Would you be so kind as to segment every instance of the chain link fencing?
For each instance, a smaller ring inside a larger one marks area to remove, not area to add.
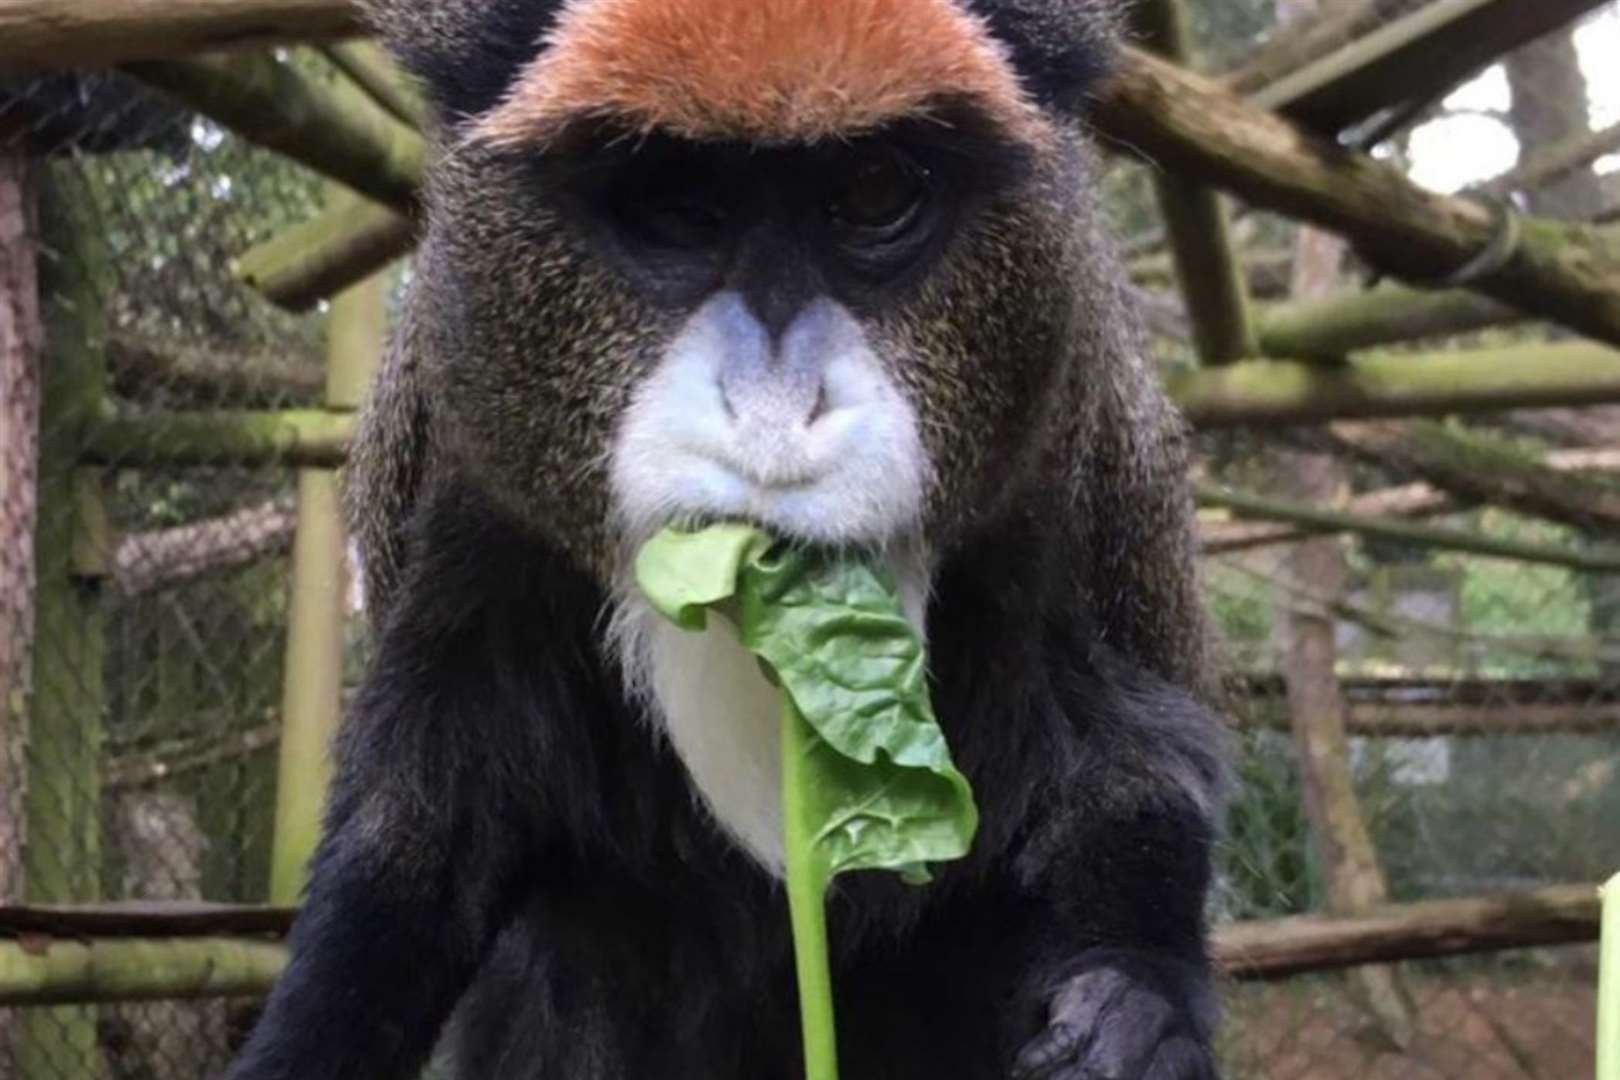
[[[266,302],[232,273],[241,253],[320,212],[330,189],[314,175],[111,73],[0,79],[0,903],[262,902],[268,897],[297,481],[286,465],[170,464],[163,448],[120,445],[85,452],[85,432],[106,418],[316,408],[323,398],[323,309],[292,315]],[[1202,510],[1208,599],[1223,639],[1238,780],[1220,857],[1216,924],[1354,909],[1369,902],[1481,896],[1605,878],[1620,862],[1620,580],[1602,561],[1620,546],[1620,409],[1518,411],[1414,425],[1201,433],[1196,441],[1201,489],[1271,499],[1270,516],[1241,515],[1215,497]],[[1230,1078],[1566,1078],[1591,1070],[1595,952],[1563,945],[1258,982],[1226,981],[1223,1053]],[[1445,96],[1407,108],[1375,151],[1429,187],[1484,193],[1563,220],[1611,221],[1620,207],[1620,86],[1603,57],[1620,55],[1620,10],[1610,3]],[[0,1077],[189,1080],[217,1073],[253,1018],[251,999],[0,1007]],[[1187,5],[1198,66],[1251,93],[1432,6],[1419,1],[1194,0]],[[1107,171],[1108,195],[1167,368],[1190,363],[1187,329],[1146,171],[1123,161]],[[1261,322],[1301,291],[1312,242],[1292,223],[1236,205],[1233,233]],[[1518,545],[1513,559],[1370,531],[1307,532],[1277,506],[1313,506]],[[1425,353],[1560,341],[1560,331],[1499,316],[1379,347]],[[1368,272],[1342,249],[1328,259],[1335,289],[1360,289]],[[1542,478],[1526,495],[1500,453]],[[315,56],[297,49],[287,60],[328,73]],[[1439,432],[1416,449],[1398,435]]]
[[[35,356],[0,350],[5,375],[0,432],[0,691],[5,740],[0,758],[0,902],[77,903],[126,900],[264,902],[269,859],[296,475],[283,467],[193,466],[80,460],[78,443],[90,419],[306,407],[319,403],[323,380],[321,318],[286,315],[258,298],[231,275],[233,258],[321,207],[324,185],[311,174],[242,141],[116,74],[62,74],[0,81],[0,205],[23,220],[6,246],[14,310],[35,290]],[[198,1078],[222,1069],[245,1014],[238,1002],[203,1001],[0,1010],[0,1076]]]

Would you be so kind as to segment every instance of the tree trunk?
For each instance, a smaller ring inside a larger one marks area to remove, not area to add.
[[[1295,606],[1284,624],[1287,641],[1286,690],[1307,813],[1331,913],[1348,916],[1386,901],[1387,884],[1354,789],[1346,708],[1336,672],[1336,624],[1331,615],[1304,611]],[[1392,1047],[1405,1050],[1414,1036],[1414,1021],[1393,967],[1358,968],[1350,978],[1375,1025]],[[1287,575],[1297,588],[1321,597],[1329,609],[1347,594],[1349,570],[1339,539],[1326,537],[1297,545],[1285,560]],[[1293,296],[1296,301],[1326,296],[1338,288],[1347,244],[1335,235],[1304,226],[1297,237]],[[1348,488],[1348,470],[1337,458],[1321,452],[1296,455],[1297,496],[1316,506],[1332,506]],[[1280,9],[1284,16],[1314,12],[1316,0],[1285,0]]]
[[[37,228],[29,161],[22,153],[0,146],[0,904],[22,899],[21,854],[24,839],[23,740],[32,650],[39,385],[39,352],[42,334],[37,307],[36,249]],[[11,1061],[11,1015],[0,1012],[0,1064]]]
[[[1511,94],[1509,121],[1519,144],[1521,164],[1542,151],[1591,134],[1588,90],[1570,29],[1541,38],[1507,56],[1505,63]],[[1585,166],[1546,187],[1526,192],[1529,209],[1535,214],[1567,220],[1588,220],[1602,210],[1606,201],[1595,170]]]

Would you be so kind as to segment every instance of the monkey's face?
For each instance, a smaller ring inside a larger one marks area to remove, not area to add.
[[[1085,234],[1081,144],[1024,98],[1004,53],[950,0],[881,0],[958,52],[943,67],[902,33],[903,57],[832,57],[777,55],[751,75],[706,62],[698,44],[674,60],[627,44],[607,60],[576,56],[600,34],[651,12],[688,22],[705,4],[659,6],[639,0],[593,0],[566,8],[549,46],[491,110],[467,122],[435,170],[415,304],[432,312],[418,321],[447,449],[511,511],[608,574],[622,566],[623,553],[665,523],[740,517],[789,537],[838,545],[938,547],[994,509],[1042,447],[1047,404],[1070,359]],[[884,29],[852,21],[837,2],[797,0],[758,10],[783,23],[761,37],[780,52],[793,18],[858,50]],[[734,64],[760,21],[750,3],[716,0],[720,58]],[[908,65],[946,82],[890,85],[881,73]]]

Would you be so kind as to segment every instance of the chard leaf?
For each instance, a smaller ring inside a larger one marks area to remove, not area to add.
[[[799,989],[807,1080],[837,1080],[837,1053],[824,904],[827,885],[840,872],[869,869],[893,869],[914,885],[928,881],[928,864],[966,855],[977,825],[977,813],[967,779],[955,768],[928,698],[924,649],[919,635],[905,618],[894,584],[863,561],[845,554],[789,548],[752,526],[721,523],[696,532],[666,529],[645,544],[636,561],[637,583],[658,611],[686,630],[704,630],[709,609],[719,610],[734,622],[740,643],[755,654],[783,693],[782,750],[785,865]]]
[[[753,526],[727,522],[694,532],[666,529],[647,543],[636,563],[637,582],[657,610],[685,629],[703,629],[708,609],[718,608],[735,623],[740,642],[760,658],[809,728],[785,770],[801,769],[794,798],[784,809],[810,846],[809,859],[827,880],[841,872],[866,869],[896,869],[912,882],[927,881],[927,864],[966,855],[978,818],[968,783],[953,763],[929,701],[923,644],[902,611],[894,584],[865,561],[846,554],[782,546]]]

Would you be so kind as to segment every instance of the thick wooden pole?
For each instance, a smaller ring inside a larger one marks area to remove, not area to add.
[[[1258,344],[1262,355],[1281,358],[1338,361],[1351,353],[1380,347],[1462,334],[1526,319],[1522,311],[1467,290],[1422,290],[1387,282],[1372,289],[1342,292],[1314,300],[1299,300],[1264,308],[1257,321]]]
[[[1591,343],[1579,342],[1428,353],[1373,354],[1336,365],[1285,361],[1253,361],[1175,374],[1168,381],[1169,394],[1195,428],[1273,427],[1345,418],[1436,416],[1536,407],[1620,403],[1620,351]],[[85,463],[136,466],[281,465],[300,467],[338,467],[345,459],[354,427],[352,412],[320,409],[278,411],[178,412],[100,420],[88,431],[82,452]]]
[[[1599,935],[1600,893],[1593,885],[1557,885],[1520,893],[1382,905],[1351,916],[1303,916],[1232,924],[1215,930],[1212,951],[1219,969],[1237,979],[1272,979],[1303,972],[1328,970],[1365,964],[1484,952],[1522,947],[1593,941]]]
[[[1600,902],[1596,885],[1558,885],[1517,893],[1382,905],[1351,917],[1309,915],[1226,924],[1213,930],[1211,953],[1219,970],[1236,979],[1273,979],[1295,974],[1396,961],[1595,941],[1599,934]],[[283,932],[295,913],[290,909],[220,909],[190,921],[164,914],[77,918],[47,915],[46,922],[73,922],[85,928],[79,935],[58,937],[43,956],[0,937],[0,1006],[51,1001],[115,1001],[267,994],[285,962],[285,947],[267,939],[229,936],[232,922],[253,924],[240,932]],[[122,925],[123,936],[102,936],[120,931],[104,929],[111,921]],[[5,912],[0,912],[0,933],[10,929]],[[193,932],[173,923],[193,921]],[[133,925],[143,920],[152,928],[143,930]]]
[[[413,209],[426,155],[425,141],[350,79],[320,80],[299,66],[267,53],[208,54],[181,60],[148,61],[126,66],[128,72],[259,145],[272,149],[397,210]]]
[[[1222,364],[1259,354],[1251,318],[1247,282],[1231,241],[1227,208],[1219,193],[1182,174],[1156,169],[1153,173],[1156,194],[1174,256],[1178,284],[1187,305],[1195,347],[1203,364]],[[1152,50],[1176,62],[1187,62],[1192,49],[1181,0],[1144,0],[1132,12],[1136,27]]]
[[[286,948],[277,942],[232,938],[160,939],[52,939],[36,949],[25,949],[14,942],[0,940],[0,1005],[110,1002],[262,995],[268,991],[286,963]],[[52,1072],[39,1072],[40,1080],[75,1080],[84,1075],[73,1061],[64,1061]]]
[[[319,216],[283,231],[240,255],[232,267],[234,276],[272,302],[293,311],[303,311],[407,254],[417,242],[418,225],[412,217],[357,194],[334,195],[331,205]]]
[[[1171,374],[1168,389],[1191,423],[1197,428],[1270,427],[1356,417],[1385,418],[1491,412],[1507,409],[1612,403],[1620,399],[1620,350],[1585,341],[1494,349],[1371,354],[1340,364],[1256,361]]]
[[[431,111],[419,86],[399,68],[380,46],[370,41],[347,41],[325,46],[322,50],[332,62],[396,117],[421,131],[432,123]]]
[[[1092,123],[1102,134],[1167,168],[1235,193],[1256,206],[1295,217],[1347,236],[1364,256],[1388,273],[1421,281],[1441,279],[1470,265],[1499,240],[1499,224],[1491,210],[1477,201],[1425,191],[1390,166],[1311,135],[1279,116],[1240,100],[1213,83],[1141,51],[1127,48],[1113,80],[1099,92]],[[1473,288],[1529,313],[1552,319],[1590,336],[1620,345],[1620,238],[1600,230],[1529,218],[1521,220],[1510,252],[1498,267],[1485,266]]]
[[[340,38],[360,31],[358,5],[337,0],[122,0],[0,0],[0,69],[11,71],[49,68],[101,66],[130,60],[183,56],[205,48],[254,45],[262,47],[283,42]]]
[[[89,215],[66,178],[41,184],[41,292],[45,317],[39,433],[38,508],[35,536],[36,586],[33,680],[27,744],[25,893],[32,902],[92,901],[100,894],[101,868],[99,767],[105,698],[103,673],[104,635],[101,584],[108,544],[98,472],[80,467],[81,442],[105,395],[105,309],[109,289],[107,256]],[[18,1075],[27,1079],[102,1075],[106,1069],[97,1044],[93,1009],[62,1007],[26,1013],[16,1045]]]
[[[307,865],[319,835],[320,818],[330,773],[330,746],[340,720],[345,628],[345,543],[336,472],[322,467],[300,470],[283,705],[283,730],[279,748],[278,785],[270,890],[272,902],[293,902],[306,882]],[[357,409],[381,357],[384,339],[386,280],[379,276],[367,280],[336,297],[328,317],[326,406],[336,411]]]
[[[18,151],[0,146],[0,903],[20,901],[23,888],[21,853],[25,836],[23,755],[34,624],[34,533],[36,525],[40,326],[36,259],[38,241],[34,194],[34,162]],[[14,1016],[0,1015],[0,1063],[9,1060]]]
[[[1313,849],[1326,892],[1329,910],[1338,915],[1355,913],[1387,899],[1387,881],[1353,784],[1346,704],[1338,675],[1335,619],[1291,606],[1283,620],[1286,643],[1285,692]],[[1304,542],[1285,553],[1284,564],[1297,589],[1312,591],[1330,608],[1348,597],[1349,566],[1339,539],[1331,535]],[[1394,968],[1372,965],[1355,971],[1351,983],[1380,1031],[1393,1044],[1404,1049],[1414,1037],[1415,1025]],[[1320,298],[1339,287],[1346,245],[1338,235],[1308,227],[1297,231],[1292,296],[1301,300]],[[1306,452],[1292,455],[1295,493],[1313,505],[1332,505],[1349,486],[1348,467],[1330,454]],[[1315,0],[1284,0],[1280,12],[1315,11]]]

